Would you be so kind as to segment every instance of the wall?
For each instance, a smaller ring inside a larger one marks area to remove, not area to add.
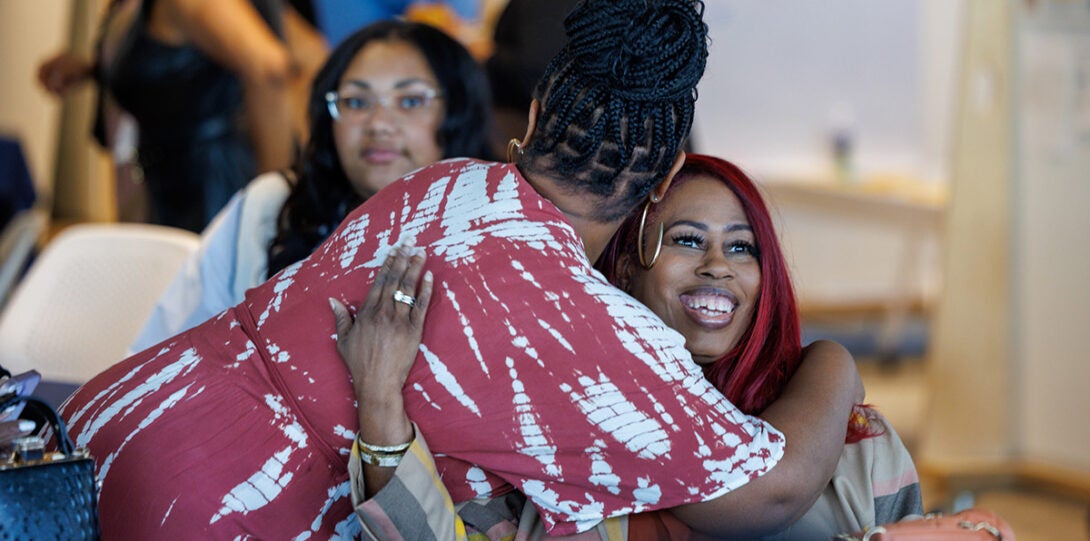
[[[112,170],[108,155],[93,142],[90,136],[95,97],[92,83],[70,91],[62,100],[49,94],[37,83],[37,70],[40,63],[58,52],[69,48],[90,59],[95,30],[108,0],[37,0],[33,2],[14,0],[0,0],[0,131],[15,135],[21,139],[39,195],[38,205],[50,211],[55,222],[110,221],[116,219]]]
[[[932,327],[932,346],[928,363],[931,400],[923,446],[916,460],[924,468],[962,469],[965,464],[999,464],[1013,457],[1014,439],[1011,414],[1019,407],[1012,376],[1015,360],[1012,352],[1015,342],[1011,326],[1011,255],[1013,163],[1012,151],[1012,2],[972,0],[968,4],[965,47],[961,51],[964,67],[958,85],[958,105],[955,119],[954,156],[951,169],[952,191],[944,242],[944,290],[938,302]]]
[[[1017,170],[1014,210],[1017,217],[1010,251],[1014,274],[1013,321],[1019,341],[1016,380],[1024,405],[1016,415],[1021,453],[1032,461],[1090,471],[1090,392],[1090,344],[1085,335],[1090,326],[1090,243],[1086,238],[1090,228],[1090,101],[1090,6],[1085,3],[1065,6],[1045,4],[1025,16],[1019,28],[1017,56],[1020,76],[1018,91]]]
[[[40,89],[35,79],[38,63],[66,45],[73,2],[69,0],[0,0],[0,131],[20,138],[39,193],[48,195],[51,191],[61,110],[60,103]]]
[[[902,309],[915,310],[933,303],[941,286],[940,251],[944,206],[932,203],[906,201],[896,197],[813,185],[772,182],[763,186],[766,197],[772,206],[777,229],[788,258],[803,314],[815,315],[851,312],[873,313],[877,310]]]
[[[712,40],[708,67],[700,88],[694,138],[697,150],[743,160],[748,167],[770,177],[811,178],[830,174],[830,137],[833,130],[843,127],[852,132],[859,174],[894,173],[928,181],[944,181],[948,153],[950,104],[956,67],[949,51],[957,49],[964,2],[945,0],[858,0],[737,2],[707,1],[706,16]]]
[[[964,4],[962,0],[857,0],[740,2],[718,0],[706,3],[706,18],[712,40],[708,68],[700,86],[693,137],[696,150],[732,159],[759,179],[777,207],[781,235],[804,307],[873,306],[910,300],[918,304],[933,299],[941,284],[939,245],[948,179],[951,127],[957,58]],[[853,141],[850,178],[838,178],[832,154],[832,136],[837,129],[847,130]]]
[[[916,463],[943,475],[976,471],[1020,474],[1090,497],[1090,393],[1090,344],[1084,336],[1090,325],[1090,246],[1085,237],[1090,228],[1088,172],[1090,168],[1090,7],[1084,2],[1002,2],[971,0],[965,76],[961,84],[951,206],[947,218],[949,230],[946,244],[945,287],[936,317],[930,370],[932,401],[925,443]]]

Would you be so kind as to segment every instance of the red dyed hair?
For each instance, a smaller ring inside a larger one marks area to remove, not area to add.
[[[666,197],[679,186],[696,177],[708,177],[720,180],[739,199],[753,232],[759,255],[761,282],[755,315],[739,344],[705,369],[705,376],[734,404],[744,413],[757,415],[778,398],[801,362],[802,352],[798,311],[791,279],[769,211],[755,183],[737,166],[725,160],[705,155],[688,154],[684,165],[672,182],[666,193]],[[604,251],[596,266],[616,286],[622,273],[619,265],[636,264],[637,243],[641,209],[625,220]],[[851,418],[847,438],[849,443],[875,435],[867,426],[867,408],[857,407]],[[656,211],[653,205],[648,214],[654,216]],[[655,249],[645,246],[645,251],[653,253]]]

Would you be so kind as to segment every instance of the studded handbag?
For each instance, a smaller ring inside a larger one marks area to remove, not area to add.
[[[50,405],[36,398],[9,394],[0,398],[0,413],[20,403],[32,408],[50,424],[56,443],[56,452],[45,452],[43,440],[35,437],[21,438],[15,441],[11,449],[0,455],[0,540],[49,539],[94,540],[99,538],[97,487],[93,460],[85,450],[75,448],[67,432],[64,422]]]

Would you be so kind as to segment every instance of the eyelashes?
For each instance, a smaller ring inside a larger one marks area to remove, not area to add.
[[[706,238],[702,235],[690,232],[672,234],[670,238],[673,245],[702,250],[706,249]],[[734,240],[725,245],[724,252],[727,256],[738,255],[750,256],[755,258],[759,257],[760,252],[756,245],[751,242],[743,240]]]
[[[671,241],[676,245],[694,248],[702,248],[705,242],[705,238],[703,236],[693,233],[680,233],[671,236]]]
[[[728,248],[728,253],[745,254],[756,258],[760,255],[757,247],[752,243],[745,241],[734,241]]]

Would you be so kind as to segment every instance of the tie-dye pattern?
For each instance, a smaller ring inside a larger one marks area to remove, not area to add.
[[[555,534],[582,531],[609,516],[678,505],[717,496],[767,471],[783,454],[783,436],[760,420],[742,415],[705,381],[685,350],[683,339],[637,302],[608,284],[590,266],[578,236],[556,207],[536,193],[511,165],[452,159],[418,171],[375,196],[349,216],[336,232],[310,257],[248,292],[246,301],[194,329],[125,360],[88,383],[64,408],[76,438],[99,458],[103,485],[100,507],[104,534],[118,538],[327,538],[359,534],[348,493],[346,464],[357,416],[348,374],[336,352],[329,296],[357,307],[389,250],[403,242],[426,248],[436,282],[420,355],[405,387],[406,407],[435,452],[437,466],[455,502],[520,488],[540,511],[543,521]]]

